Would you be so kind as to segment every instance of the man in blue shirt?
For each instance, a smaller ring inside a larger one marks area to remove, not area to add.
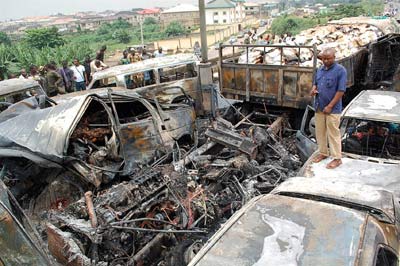
[[[339,128],[340,120],[340,116],[342,109],[342,98],[346,90],[347,74],[346,69],[335,61],[335,49],[329,48],[322,52],[321,57],[323,64],[317,71],[313,83],[311,94],[312,96],[316,96],[315,101],[315,117],[316,135],[319,151],[319,153],[314,160],[315,164],[325,159],[330,155],[334,159],[326,165],[327,169],[333,169],[342,164],[341,155],[341,137]]]

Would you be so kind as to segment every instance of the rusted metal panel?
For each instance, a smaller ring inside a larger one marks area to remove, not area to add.
[[[208,137],[212,140],[218,143],[231,147],[249,155],[253,158],[255,158],[257,151],[257,145],[253,143],[251,139],[247,138],[244,137],[232,131],[223,130],[222,128],[217,128],[215,129],[208,129],[205,134]]]
[[[297,89],[298,73],[296,72],[284,71],[283,76],[283,95],[285,96],[296,97],[297,95]]]
[[[149,121],[142,121],[121,125],[120,134],[120,138],[126,162],[129,165],[134,162],[142,162],[146,163],[152,159],[155,153],[161,146],[160,139],[157,131],[153,123],[150,119]]]
[[[240,69],[235,69],[235,86],[236,90],[244,91],[245,93],[246,89],[246,69],[244,68]]]
[[[257,92],[264,93],[265,91],[265,85],[264,87],[265,82],[263,72],[262,70],[251,70],[250,77],[251,77],[250,82],[250,92],[256,91]]]
[[[53,256],[57,259],[57,261],[63,265],[76,266],[82,266],[91,265],[89,258],[84,255],[75,241],[71,237],[71,233],[61,231],[53,225],[49,223],[46,224],[48,244],[49,250]]]
[[[266,91],[267,95],[277,95],[279,90],[279,75],[278,71],[274,70],[264,70],[265,82]]]
[[[220,83],[222,84],[224,88],[230,88],[234,89],[235,88],[234,75],[234,69],[230,68],[226,68],[222,73],[221,78],[222,82]]]

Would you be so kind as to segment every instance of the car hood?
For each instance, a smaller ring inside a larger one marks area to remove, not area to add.
[[[327,169],[326,165],[330,162],[329,158],[317,163],[312,163],[313,155],[303,167],[298,174],[299,176],[323,178],[338,181],[370,185],[382,188],[392,192],[397,196],[400,196],[400,163],[384,163],[387,161],[374,158],[359,158],[361,159],[345,157],[341,159],[343,163],[340,167],[333,169]]]
[[[240,218],[230,220],[225,226],[226,230],[219,231],[213,238],[216,242],[211,241],[203,250],[209,250],[197,255],[204,255],[200,261],[192,265],[211,265],[215,266],[230,265],[251,265],[255,266],[282,265],[353,265],[356,258],[360,240],[364,231],[365,213],[351,209],[326,203],[271,194],[263,197],[256,201],[241,214]]]

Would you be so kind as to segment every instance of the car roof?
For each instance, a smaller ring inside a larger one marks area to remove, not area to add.
[[[195,63],[197,60],[196,56],[192,54],[178,54],[176,55],[168,55],[163,57],[153,58],[137,62],[130,64],[114,66],[94,73],[93,76],[93,80],[98,80],[125,74],[135,73],[157,68],[161,68],[173,66],[177,65]]]
[[[99,99],[102,95],[100,94],[88,93],[90,94],[81,95],[60,101],[57,105],[42,109],[37,109],[27,112],[26,111],[1,123],[0,128],[0,157],[8,153],[10,149],[19,150],[23,149],[39,155],[46,159],[58,162],[62,162],[66,149],[68,146],[69,136],[79,121],[86,109],[93,100]],[[132,91],[124,94],[137,99],[141,98],[139,95]],[[24,100],[6,110],[14,109],[18,113],[18,105],[24,105]],[[10,113],[2,112],[0,116],[5,115]]]
[[[38,86],[40,86],[38,82],[32,79],[25,79],[13,78],[15,79],[11,79],[0,81],[0,95],[5,95],[16,92],[25,90],[26,89]]]
[[[390,220],[395,221],[395,208],[393,202],[393,193],[382,188],[383,187],[363,184],[349,181],[349,182],[344,181],[333,178],[327,178],[323,176],[310,178],[308,177],[297,177],[291,178],[284,182],[273,191],[274,194],[291,193],[310,195],[322,197],[327,199],[338,200],[368,207],[378,210],[386,215]]]
[[[278,265],[282,266],[289,265],[354,265],[357,258],[359,246],[365,230],[366,213],[333,204],[273,194],[261,196],[261,197],[253,201],[232,217],[227,223],[197,255],[196,259],[191,265],[219,266],[228,265]]]
[[[400,123],[400,92],[391,91],[371,90],[361,91],[357,97],[353,99],[351,103],[345,109],[342,114],[343,117],[349,117],[370,120],[378,121],[393,122]]]

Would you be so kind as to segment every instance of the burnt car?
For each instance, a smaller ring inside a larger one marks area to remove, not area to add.
[[[399,137],[400,117],[400,93],[392,91],[370,90],[363,91],[343,110],[341,120],[340,128],[342,135],[342,150],[347,153],[378,158],[397,160],[400,158],[398,142]],[[314,108],[308,106],[303,117],[301,128],[297,133],[297,141],[296,145],[302,158],[307,160],[317,149],[315,134]]]
[[[339,167],[335,169],[326,169],[326,164],[331,160],[328,158],[318,163],[313,163],[313,160],[318,153],[315,137],[314,110],[309,106],[303,118],[301,129],[296,133],[296,143],[300,156],[306,160],[298,175],[309,177],[323,176],[329,178],[350,182],[356,182],[374,185],[379,185],[400,195],[399,183],[400,179],[400,107],[399,103],[400,97],[400,93],[391,91],[368,90],[362,92],[346,107],[342,113],[340,128],[342,135],[342,146],[343,164]]]
[[[28,112],[24,111],[17,115],[2,122],[0,128],[0,155],[3,167],[18,177],[21,182],[21,192],[27,189],[29,181],[43,174],[43,170],[52,171],[56,169],[62,172],[66,171],[97,187],[112,180],[117,174],[124,176],[130,174],[141,166],[145,166],[163,155],[171,152],[182,143],[194,141],[195,131],[195,111],[189,100],[185,103],[160,103],[157,98],[147,99],[131,91],[114,93],[110,90],[106,92],[90,93],[74,97],[68,97],[54,106],[42,109],[37,108]]]
[[[375,186],[332,181],[324,178],[316,179],[297,177],[284,182],[270,194],[256,197],[233,216],[228,221],[205,245],[191,262],[190,266],[211,265],[215,266],[226,265],[238,265],[242,266],[251,265],[338,265],[398,265],[399,243],[399,206],[398,201],[392,193]]]
[[[176,55],[169,55],[157,58],[152,58],[134,63],[125,65],[121,65],[112,67],[93,73],[93,77],[87,89],[91,89],[105,87],[122,87],[128,89],[135,89],[143,87],[172,84],[176,82],[184,84],[187,83],[187,88],[191,88],[196,83],[197,71],[197,58],[191,54],[178,54]]]
[[[20,79],[14,78],[16,79],[12,79],[0,81],[0,111],[7,109],[7,107],[22,100],[26,99],[33,96],[45,96],[46,94],[40,84],[36,81],[32,79]]]

